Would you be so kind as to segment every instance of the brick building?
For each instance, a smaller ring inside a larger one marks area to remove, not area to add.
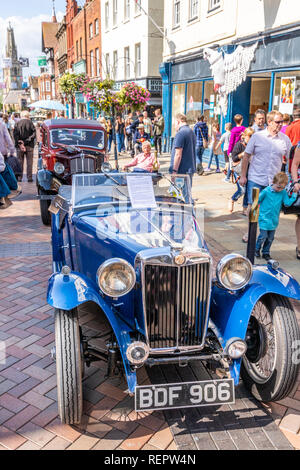
[[[75,56],[73,34],[73,20],[77,14],[78,12],[78,6],[76,0],[67,0],[66,9],[66,23],[67,41],[68,69],[72,69],[75,60]]]
[[[43,73],[39,76],[38,80],[39,90],[39,100],[48,100],[55,99],[55,88],[53,87],[53,83],[52,81],[53,75],[48,73]]]

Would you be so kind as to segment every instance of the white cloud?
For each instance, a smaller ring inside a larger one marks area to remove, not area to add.
[[[22,69],[24,76],[33,75],[39,75],[40,71],[39,67],[37,65],[37,57],[43,54],[41,50],[41,23],[45,21],[51,21],[51,15],[38,15],[31,18],[26,18],[15,16],[9,17],[5,19],[0,16],[0,43],[1,45],[0,56],[5,57],[6,36],[8,23],[10,22],[14,30],[15,38],[18,51],[18,56],[27,57],[30,59],[30,67]],[[64,15],[62,12],[57,12],[57,20],[60,22]]]

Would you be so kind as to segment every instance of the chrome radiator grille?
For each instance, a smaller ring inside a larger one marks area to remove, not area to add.
[[[181,267],[145,264],[144,269],[144,301],[149,344],[151,349],[190,347],[201,345],[204,338],[210,287],[210,263],[205,262]]]
[[[96,162],[94,158],[85,156],[84,158],[79,157],[70,159],[70,170],[71,174],[82,173],[93,173],[97,170],[95,164]]]

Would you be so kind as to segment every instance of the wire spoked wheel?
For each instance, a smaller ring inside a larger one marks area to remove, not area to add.
[[[250,319],[247,332],[247,353],[245,359],[248,363],[249,371],[258,382],[263,383],[267,382],[271,376],[274,370],[276,362],[276,334],[271,315],[267,307],[262,302],[258,302],[255,306]]]
[[[247,348],[247,352],[243,359],[241,370],[241,376],[245,385],[251,392],[255,398],[261,401],[277,401],[286,397],[292,390],[296,382],[298,373],[299,365],[292,354],[300,338],[299,333],[299,329],[295,313],[288,299],[278,295],[272,295],[257,302],[254,307],[249,322],[246,336]]]

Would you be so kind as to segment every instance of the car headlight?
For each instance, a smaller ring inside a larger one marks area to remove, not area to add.
[[[141,341],[136,341],[132,343],[131,343],[127,349],[126,351],[126,355],[129,362],[134,365],[140,365],[144,363],[147,359],[149,355],[149,348],[147,344]]]
[[[59,175],[63,173],[65,169],[64,165],[62,163],[58,162],[56,162],[54,166],[54,169],[55,173],[59,174]]]
[[[135,272],[132,266],[126,261],[122,259],[117,258],[113,258],[103,263],[98,269],[97,274],[97,279],[99,287],[104,294],[113,297],[119,297],[124,295],[128,293],[134,286],[136,281],[136,277]]]
[[[225,349],[226,353],[233,359],[238,359],[242,357],[246,352],[247,350],[247,346],[245,341],[239,338],[231,338],[227,343]]]
[[[240,289],[247,285],[251,278],[252,274],[252,265],[250,261],[246,258],[241,255],[237,254],[229,254],[222,258],[219,262],[216,269],[216,273],[218,281],[224,288],[235,291]]]

